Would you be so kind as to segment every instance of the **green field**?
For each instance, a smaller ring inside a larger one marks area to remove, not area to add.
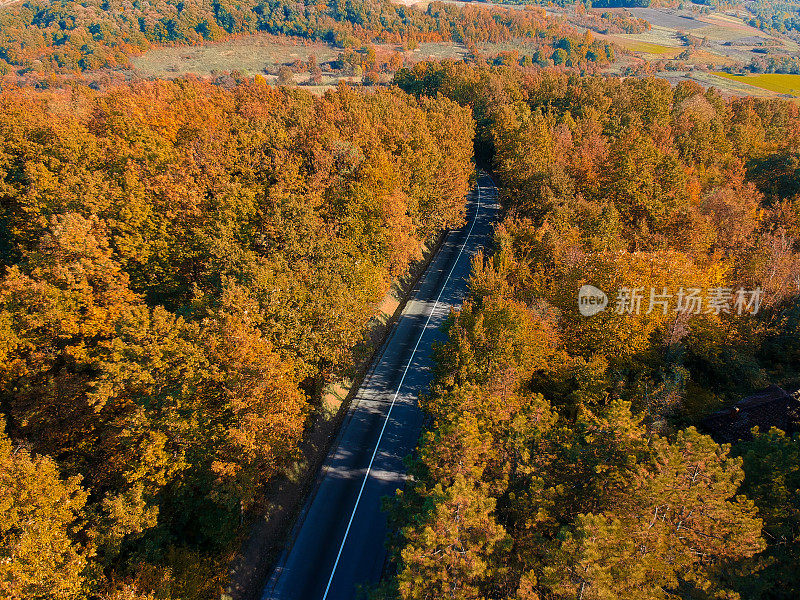
[[[716,75],[724,78],[782,94],[787,94],[800,97],[800,75],[792,74],[769,74],[747,75],[735,75],[723,72],[717,72]]]

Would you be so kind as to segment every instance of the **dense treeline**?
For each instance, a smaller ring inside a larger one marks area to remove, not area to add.
[[[368,324],[393,277],[404,274],[428,237],[461,222],[471,174],[473,124],[470,112],[446,98],[417,100],[397,90],[365,95],[343,87],[320,98],[251,82],[229,91],[191,80],[140,85],[100,95],[44,96],[27,90],[0,95],[0,242],[4,267],[0,281],[0,474],[0,596],[14,598],[132,597],[149,592],[160,598],[218,597],[219,557],[236,536],[241,516],[261,486],[294,455],[307,416],[319,402],[322,385],[351,369]]]
[[[451,40],[463,43],[496,42],[519,38],[540,40],[544,43],[576,33],[557,19],[549,18],[540,10],[508,10],[432,2],[425,13],[414,8],[395,5],[388,0],[346,2],[305,0],[299,3],[270,0],[240,4],[225,0],[165,0],[157,3],[104,0],[42,2],[38,0],[29,0],[0,9],[0,73],[68,72],[128,65],[128,56],[145,50],[154,44],[195,44],[222,39],[229,36],[264,32],[324,41],[346,48],[373,42],[413,45],[421,41]],[[605,61],[605,54],[598,52],[596,60]]]
[[[578,22],[594,30],[604,34],[621,33],[626,33],[630,34],[646,32],[652,29],[652,25],[644,19],[635,17],[627,11],[619,12],[614,12],[606,11],[599,15],[595,12],[586,12],[576,9],[581,18]]]
[[[501,51],[493,55],[485,56],[474,46],[469,47],[470,52],[466,61],[471,63],[529,67],[550,67],[557,66],[565,70],[587,73],[596,73],[605,65],[613,61],[615,57],[614,48],[608,44],[595,39],[589,30],[580,38],[571,37],[557,37],[547,42],[539,41],[521,52],[517,49]]]
[[[754,73],[773,73],[800,74],[800,58],[796,56],[763,56],[759,57],[754,57],[749,64],[744,67],[747,70]],[[729,67],[725,69],[731,72],[736,72]]]
[[[528,75],[512,69],[479,69],[463,65],[421,65],[398,75],[399,85],[416,94],[442,94],[473,106],[484,156],[492,162],[508,216],[497,229],[495,254],[475,261],[470,298],[449,323],[449,341],[437,350],[437,379],[423,403],[432,423],[420,442],[413,483],[394,504],[396,576],[377,595],[406,598],[631,598],[794,598],[800,591],[795,573],[800,555],[800,440],[774,430],[732,447],[719,445],[695,427],[704,415],[766,383],[787,383],[800,377],[800,194],[783,183],[793,180],[800,151],[800,111],[794,103],[749,99],[727,100],[692,83],[675,87],[656,79],[577,78],[545,71]],[[648,311],[651,291],[735,289],[762,289],[759,310],[706,300],[697,312],[677,310],[676,302]],[[606,291],[611,302],[606,311],[587,318],[578,312],[577,291],[586,283]],[[615,301],[635,287],[643,291],[641,310]]]
[[[798,13],[800,5],[796,0],[758,0],[745,3],[747,9],[755,15],[750,19],[750,25],[768,31],[776,31],[781,33],[796,34],[800,31],[800,17]]]

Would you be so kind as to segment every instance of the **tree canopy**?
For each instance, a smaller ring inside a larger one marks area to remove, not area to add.
[[[725,98],[691,83],[671,87],[665,80],[604,78],[453,64],[421,64],[397,74],[400,87],[420,95],[444,95],[472,107],[477,125],[477,152],[492,166],[506,212],[489,255],[475,257],[468,301],[448,322],[448,340],[438,348],[436,381],[423,402],[430,424],[420,441],[412,481],[391,505],[396,573],[376,593],[376,597],[425,598],[770,598],[797,595],[796,581],[780,576],[796,563],[797,440],[774,430],[733,446],[721,445],[697,428],[704,416],[770,382],[785,384],[800,379],[800,354],[797,346],[800,257],[797,192],[778,184],[800,152],[797,135],[800,113],[793,102]],[[579,290],[587,284],[606,292],[608,306],[591,317],[579,312]],[[759,305],[737,302],[735,290],[758,290]]]
[[[354,372],[369,325],[394,278],[404,276],[427,240],[461,223],[472,171],[473,120],[468,110],[445,98],[418,100],[396,89],[366,95],[343,86],[320,97],[250,81],[230,91],[194,80],[141,84],[104,93],[86,91],[67,97],[22,89],[0,94],[0,233],[3,267],[0,279],[0,407],[9,435],[0,439],[1,591],[10,598],[130,597],[152,593],[160,599],[218,596],[225,556],[239,535],[242,515],[273,476],[294,458],[309,415],[318,409],[324,385]]]

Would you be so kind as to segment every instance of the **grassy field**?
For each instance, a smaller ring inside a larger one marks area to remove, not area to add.
[[[130,60],[140,76],[170,78],[192,73],[201,77],[237,70],[246,75],[264,74],[270,84],[276,82],[275,74],[280,66],[306,61],[313,54],[323,69],[321,85],[311,86],[308,73],[296,73],[293,79],[293,84],[306,86],[310,91],[320,93],[334,86],[342,79],[356,83],[361,80],[329,69],[326,63],[337,58],[341,50],[324,43],[305,43],[269,35],[254,35],[201,46],[156,48]],[[696,23],[705,27],[696,27],[690,32],[707,34],[709,45],[693,50],[686,64],[708,65],[714,72],[733,62],[748,62],[752,56],[749,46],[726,45],[721,41],[758,33],[741,21],[726,15],[715,14],[698,17]],[[704,85],[712,85],[727,94],[764,96],[786,94],[800,97],[800,75],[778,75],[738,76],[690,69],[681,73],[661,73],[669,79],[693,79]],[[651,30],[637,34],[597,34],[598,38],[615,43],[636,54],[625,57],[619,64],[623,66],[631,62],[672,60],[687,48],[680,39],[677,30],[655,25]],[[462,59],[466,54],[466,47],[454,42],[422,43],[413,51],[404,51],[399,46],[387,44],[374,45],[380,60],[386,60],[397,51],[403,52],[408,64],[423,60]],[[522,54],[532,54],[537,47],[531,41],[514,40],[508,42],[479,44],[480,51],[490,55],[506,50],[517,50]],[[659,9],[668,18],[674,20],[688,12]],[[781,37],[781,49],[786,51],[793,42]],[[650,9],[648,16],[659,15],[656,9]],[[391,75],[383,74],[382,81],[388,81]]]
[[[340,51],[327,44],[321,43],[297,43],[293,44],[262,35],[255,35],[207,45],[186,47],[164,47],[151,50],[131,59],[132,66],[143,75],[170,78],[190,73],[201,76],[206,76],[216,72],[237,70],[248,75],[252,75],[300,60],[305,62],[312,54],[321,63],[336,59]]]
[[[682,50],[680,49],[659,44],[623,37],[620,34],[615,36],[608,36],[615,42],[624,48],[636,52],[641,52],[658,56],[669,55],[674,56]]]
[[[788,74],[769,74],[747,75],[735,75],[718,71],[716,75],[730,80],[782,94],[788,94],[796,97],[800,97],[800,75]]]
[[[734,59],[701,49],[699,50],[694,50],[691,54],[690,62],[697,64],[712,65],[717,68],[722,67],[736,63]]]
[[[172,78],[190,74],[205,77],[218,73],[238,71],[248,76],[264,74],[268,82],[274,83],[276,70],[283,65],[291,65],[298,61],[307,62],[311,55],[315,56],[323,71],[322,86],[307,86],[312,91],[322,92],[336,85],[340,80],[359,81],[360,77],[353,77],[328,70],[324,64],[337,58],[342,50],[321,42],[303,42],[263,34],[242,37],[223,42],[191,47],[166,47],[156,48],[131,58],[132,67],[140,75],[146,77]],[[460,59],[466,55],[466,49],[463,45],[452,42],[422,43],[414,51],[406,52],[406,59],[412,62],[427,60]],[[402,50],[399,46],[386,44],[375,44],[380,60],[385,60],[394,53]],[[309,74],[299,73],[294,76],[294,83],[308,85]]]
[[[415,61],[430,60],[438,60],[453,59],[458,60],[463,59],[467,52],[466,47],[455,42],[432,42],[430,43],[421,43],[410,55],[411,60]]]

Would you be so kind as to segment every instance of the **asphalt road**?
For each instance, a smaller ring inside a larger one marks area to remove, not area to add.
[[[363,382],[318,477],[315,490],[307,501],[290,537],[292,542],[284,551],[263,593],[263,600],[355,600],[358,585],[375,583],[380,579],[385,559],[386,515],[381,510],[381,497],[394,494],[405,482],[403,458],[413,451],[420,435],[423,417],[417,403],[417,397],[429,384],[432,375],[431,345],[444,337],[440,327],[452,307],[459,306],[465,297],[472,256],[490,241],[498,209],[496,189],[488,175],[479,172],[478,183],[470,198],[466,226],[448,233],[440,249],[420,279],[386,343]]]

